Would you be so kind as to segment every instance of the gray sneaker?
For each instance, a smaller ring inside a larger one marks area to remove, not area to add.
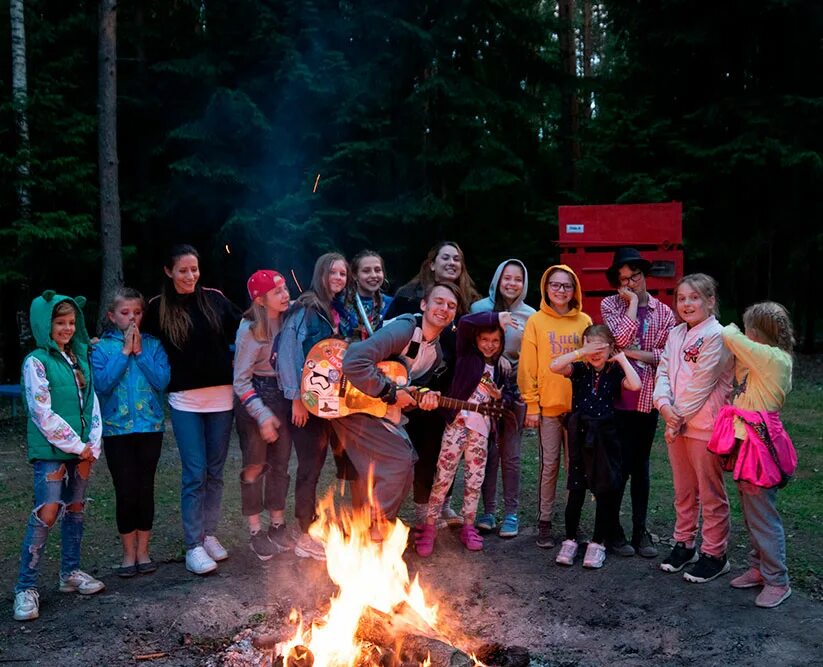
[[[295,555],[302,558],[311,558],[316,560],[325,561],[326,558],[324,545],[307,533],[301,533],[296,542],[294,548]]]
[[[258,531],[250,534],[249,544],[250,548],[261,561],[266,561],[271,559],[275,552],[273,544],[269,541],[267,533],[259,529]]]
[[[536,541],[536,545],[541,548],[545,548],[549,549],[555,547],[555,542],[551,535],[551,530],[552,526],[550,521],[538,521],[538,533]]]
[[[275,553],[282,553],[294,550],[295,540],[291,533],[287,528],[286,524],[278,524],[276,525],[271,525],[268,530],[268,539],[271,543]]]
[[[624,557],[630,557],[635,555],[635,550],[633,546],[628,543],[625,539],[621,539],[612,542],[607,545],[607,550],[611,553]]]
[[[649,532],[645,529],[639,539],[632,541],[632,545],[639,556],[646,558],[656,558],[658,555],[658,550],[654,545],[652,538]]]

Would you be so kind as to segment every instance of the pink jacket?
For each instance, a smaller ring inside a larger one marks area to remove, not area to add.
[[[746,481],[760,487],[770,488],[784,485],[788,478],[795,472],[797,465],[797,455],[792,442],[785,430],[777,412],[755,412],[729,406],[724,406],[718,415],[712,436],[707,446],[708,450],[720,456],[729,457],[726,469],[733,471],[733,476],[736,481]],[[735,433],[735,419],[742,419],[747,434],[744,440],[737,439]],[[773,447],[769,447],[768,440]]]
[[[722,328],[714,316],[689,329],[685,322],[671,329],[657,369],[653,398],[655,407],[659,410],[663,405],[672,405],[684,419],[685,424],[682,434],[687,437],[708,441],[711,436],[715,418],[729,396],[734,368],[732,355],[724,345],[721,335]]]

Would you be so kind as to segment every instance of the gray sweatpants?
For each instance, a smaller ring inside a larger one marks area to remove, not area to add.
[[[389,520],[394,520],[401,505],[408,494],[412,485],[414,464],[418,457],[404,429],[383,420],[364,414],[355,414],[342,418],[331,420],[331,424],[340,442],[361,479],[368,479],[370,468],[372,469],[374,503],[381,516]]]

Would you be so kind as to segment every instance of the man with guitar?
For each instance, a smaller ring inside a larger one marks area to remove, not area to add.
[[[460,296],[452,284],[436,283],[427,289],[421,301],[421,315],[402,315],[388,322],[370,338],[350,345],[343,358],[342,371],[347,381],[365,395],[378,398],[388,405],[388,413],[384,419],[360,412],[330,421],[342,445],[361,478],[367,479],[371,470],[373,482],[373,514],[377,521],[394,519],[411,486],[416,453],[401,422],[400,411],[417,407],[423,410],[434,410],[438,405],[438,392],[421,392],[411,387],[424,387],[440,368],[443,354],[438,339],[442,331],[452,323],[458,308]],[[383,373],[377,364],[389,360],[400,360],[408,370],[408,385],[398,384]]]

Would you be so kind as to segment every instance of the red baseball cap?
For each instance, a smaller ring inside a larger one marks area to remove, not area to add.
[[[280,273],[270,270],[258,270],[247,280],[247,287],[250,299],[254,300],[258,296],[262,296],[271,290],[277,288],[285,283],[285,279]]]

